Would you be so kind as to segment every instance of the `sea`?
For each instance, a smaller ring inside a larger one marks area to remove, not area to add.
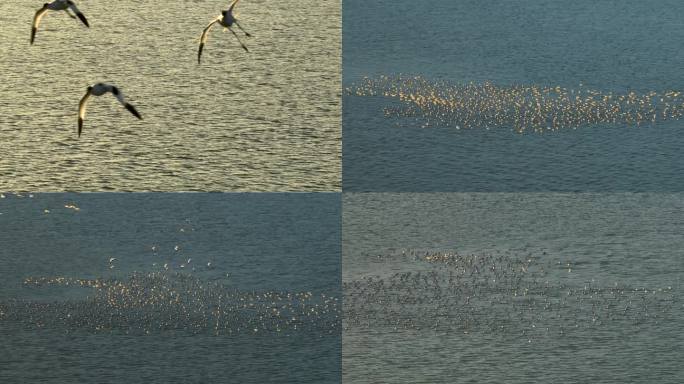
[[[684,10],[684,4],[676,1],[575,1],[571,3],[555,0],[516,2],[501,0],[358,1],[346,0],[343,6],[343,86],[345,90],[343,98],[343,190],[353,192],[675,192],[684,190],[684,161],[680,155],[684,142],[681,117],[628,123],[624,121],[581,122],[558,129],[527,130],[521,134],[509,123],[481,124],[468,129],[454,120],[425,122],[424,116],[393,114],[386,111],[412,105],[384,95],[358,96],[353,90],[367,78],[374,80],[386,77],[421,78],[433,83],[460,86],[489,84],[503,90],[531,87],[566,90],[572,97],[584,92],[619,95],[681,92],[684,88],[682,72],[684,25],[677,16]],[[460,112],[482,113],[482,104],[499,102],[498,96],[482,95]],[[586,117],[596,113],[570,103],[566,110]],[[675,105],[667,105],[659,97],[652,101],[664,109],[681,108],[681,100]],[[510,120],[525,117],[523,111],[506,111]],[[438,85],[437,94],[449,87]]]
[[[0,17],[4,37],[0,41],[0,166],[0,190],[44,192],[80,191],[89,192],[114,191],[269,191],[339,191],[341,184],[341,7],[339,1],[290,0],[271,2],[261,0],[240,2],[235,8],[241,25],[252,37],[238,34],[250,51],[245,53],[232,34],[217,25],[211,30],[199,65],[197,61],[200,34],[207,25],[228,8],[229,2],[200,0],[156,2],[150,1],[93,1],[75,2],[90,24],[90,29],[63,12],[48,12],[42,19],[33,45],[29,44],[33,16],[43,3],[12,0],[2,3]],[[123,108],[111,94],[90,98],[81,138],[76,135],[79,103],[89,85],[101,82],[115,85],[144,118],[140,121]]]
[[[683,220],[684,198],[683,194],[619,193],[346,193],[343,198],[343,280],[344,302],[343,348],[343,382],[358,383],[526,383],[530,382],[597,383],[653,382],[678,384],[684,374],[679,352],[684,345],[682,334],[684,308]]]
[[[280,383],[333,383],[341,381],[341,316],[340,195],[332,193],[301,194],[245,193],[228,194],[110,193],[77,194],[73,193],[0,194],[0,330],[0,383],[38,382],[165,383],[209,382]]]

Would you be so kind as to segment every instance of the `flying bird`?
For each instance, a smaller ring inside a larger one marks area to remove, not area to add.
[[[37,11],[33,21],[30,41],[31,45],[34,43],[35,36],[41,20],[47,11],[64,11],[72,18],[78,17],[86,27],[89,27],[89,23],[83,14],[78,9],[74,2],[70,0],[55,0],[50,3],[45,3],[42,8]],[[70,10],[77,15],[75,17],[70,11]]]
[[[102,83],[98,83],[88,87],[86,93],[80,101],[79,106],[78,131],[78,136],[80,137],[82,130],[86,109],[86,105],[87,101],[91,95],[100,96],[110,91],[126,109],[139,119],[143,118],[133,106],[125,101],[123,95],[117,87],[112,85]]]
[[[208,24],[203,31],[200,40],[198,55],[198,65],[200,62],[202,52],[208,37],[208,33],[215,24],[218,23],[226,29],[228,29],[234,35],[245,51],[250,52],[246,46],[240,39],[236,32],[231,28],[234,23],[246,36],[251,37],[251,35],[242,28],[238,22],[236,16],[233,11],[239,0],[234,0],[229,6],[228,10],[222,11],[220,16],[219,16]]]

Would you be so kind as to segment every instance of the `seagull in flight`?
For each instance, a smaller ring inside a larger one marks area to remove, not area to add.
[[[88,87],[86,93],[80,101],[79,106],[78,131],[78,136],[80,137],[82,130],[86,109],[86,103],[91,95],[100,96],[110,91],[126,109],[139,119],[143,118],[133,106],[125,101],[123,95],[117,87],[112,85],[102,83],[98,83]]]
[[[83,14],[78,9],[74,2],[70,0],[55,0],[49,3],[45,3],[42,8],[38,10],[35,14],[32,26],[31,37],[30,41],[31,45],[34,43],[35,36],[41,20],[47,11],[64,11],[72,18],[78,17],[86,27],[89,27],[89,23]],[[77,16],[75,16],[69,11],[71,10]]]
[[[237,39],[245,51],[250,52],[246,46],[240,39],[236,33],[231,27],[234,23],[246,36],[251,37],[251,35],[242,28],[238,22],[236,16],[233,12],[234,8],[240,0],[234,0],[229,6],[228,10],[222,11],[220,16],[219,16],[208,24],[203,31],[200,40],[198,55],[198,65],[200,62],[201,56],[203,49],[208,37],[208,33],[213,26],[218,23],[226,29],[230,30],[231,32]]]

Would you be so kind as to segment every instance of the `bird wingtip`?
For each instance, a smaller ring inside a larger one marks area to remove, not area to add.
[[[125,107],[128,110],[136,117],[141,120],[143,119],[142,117],[136,109],[130,104],[126,104]]]

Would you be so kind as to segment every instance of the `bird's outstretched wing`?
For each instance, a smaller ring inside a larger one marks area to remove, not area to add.
[[[134,107],[134,106],[128,103],[125,103],[124,105],[127,110],[133,114],[137,118],[142,120],[142,117]]]
[[[231,12],[233,9],[237,4],[240,0],[235,0],[229,5],[228,12]]]
[[[30,44],[32,45],[34,42],[35,36],[41,20],[44,15],[48,10],[45,6],[44,8],[42,8],[36,12],[34,17],[32,26]]]
[[[139,119],[142,119],[142,117],[134,107],[130,104],[126,102],[123,95],[117,87],[113,86],[112,85],[111,90],[113,94],[122,105],[130,112]]]
[[[69,0],[67,2],[68,6],[86,26],[87,27],[89,27],[89,24],[87,20],[83,14],[82,14],[73,1]]]
[[[86,93],[82,98],[80,101],[79,106],[78,128],[78,136],[80,137],[82,130],[86,109],[86,105],[87,101],[91,94],[91,88],[89,87]]]
[[[198,53],[198,64],[200,64],[201,56],[203,49],[208,37],[208,33],[211,28],[212,28],[214,24],[220,20],[220,18],[216,18],[216,19],[209,23],[205,29],[204,29],[200,39],[200,43]]]

